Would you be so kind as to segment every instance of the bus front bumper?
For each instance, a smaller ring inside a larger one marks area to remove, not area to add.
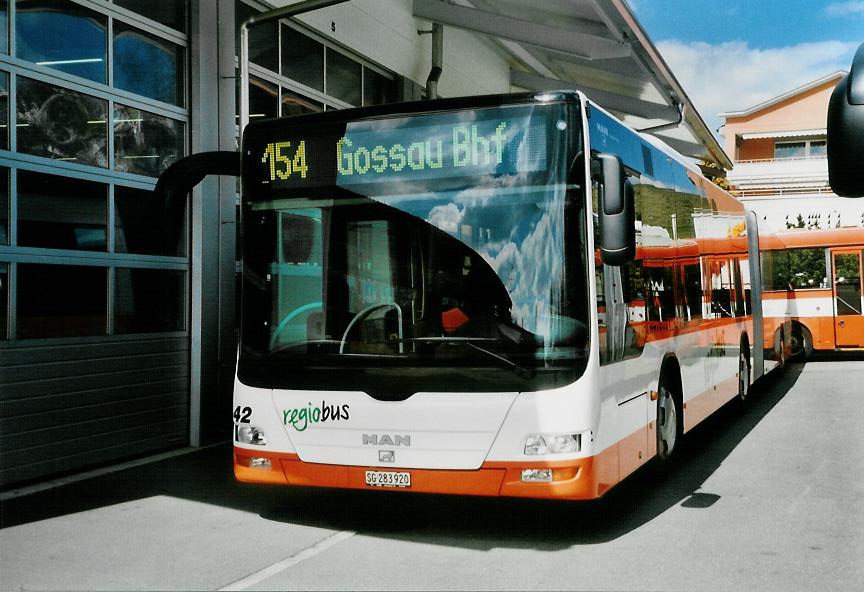
[[[254,450],[234,448],[234,473],[239,482],[368,490],[385,490],[440,494],[518,497],[554,499],[594,499],[599,497],[615,483],[598,478],[604,473],[602,455],[573,460],[548,462],[486,462],[477,470],[414,469],[320,464],[304,462],[295,454],[261,452]],[[383,487],[366,485],[366,471],[393,471],[410,473],[410,487]],[[523,482],[523,471],[530,469],[550,469],[552,473],[550,482]]]

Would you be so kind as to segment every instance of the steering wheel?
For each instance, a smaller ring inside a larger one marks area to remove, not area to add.
[[[322,302],[313,302],[301,306],[295,309],[282,318],[274,330],[270,339],[269,348],[272,349],[276,343],[277,339],[281,332],[285,330],[290,322],[299,316],[306,313],[322,308]]]
[[[388,302],[371,305],[363,309],[356,314],[348,325],[341,339],[339,350],[340,354],[344,353],[344,349],[349,335],[355,325],[369,316],[373,312],[380,309],[389,308],[395,308],[397,312],[399,345],[399,353],[404,353],[402,322],[402,311],[400,306],[394,302]]]

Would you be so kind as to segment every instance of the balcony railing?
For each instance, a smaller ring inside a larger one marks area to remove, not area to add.
[[[743,164],[751,164],[774,163],[782,163],[796,161],[810,161],[827,160],[827,156],[823,155],[821,156],[812,156],[792,157],[765,159],[747,159],[734,161],[734,165]]]
[[[830,187],[793,187],[791,188],[759,188],[739,190],[731,190],[730,193],[737,197],[779,197],[790,196],[813,195],[835,195]]]

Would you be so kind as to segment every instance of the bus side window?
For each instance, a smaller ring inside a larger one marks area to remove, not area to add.
[[[667,260],[657,261],[661,266],[645,268],[648,287],[647,292],[647,321],[668,322],[677,318],[676,302],[674,284],[674,268],[672,262]]]
[[[608,363],[609,359],[608,344],[608,333],[606,307],[604,267],[600,260],[599,249],[595,255],[595,273],[596,295],[597,318],[598,330],[598,350],[600,353],[600,365]]]
[[[637,356],[642,352],[646,339],[646,309],[645,290],[642,261],[637,259],[622,267],[621,275],[624,298],[627,308],[627,325],[625,330],[624,359]]]
[[[734,313],[736,317],[740,317],[746,314],[745,308],[744,289],[744,285],[742,281],[741,269],[737,260],[731,260],[731,268],[733,272],[733,288],[735,299]]]
[[[693,321],[701,319],[703,315],[703,302],[704,298],[702,282],[702,274],[700,266],[698,262],[691,264],[683,265],[682,270],[687,310],[689,320]]]
[[[742,283],[743,301],[744,310],[743,314],[746,315],[752,314],[751,305],[751,294],[750,271],[750,266],[747,257],[743,257],[737,260],[740,268],[740,275]]]
[[[708,271],[710,275],[711,297],[711,312],[714,318],[730,317],[734,316],[732,310],[731,287],[731,278],[729,264],[728,260],[715,260],[708,261]]]

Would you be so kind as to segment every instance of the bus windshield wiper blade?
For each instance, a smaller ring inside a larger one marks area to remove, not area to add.
[[[475,337],[433,337],[410,338],[404,340],[408,342],[419,342],[466,345],[471,348],[484,354],[500,362],[513,370],[515,374],[521,378],[528,379],[533,378],[536,372],[532,369],[523,367],[505,356],[480,346],[476,343],[485,343],[492,344],[500,342],[499,338]]]

